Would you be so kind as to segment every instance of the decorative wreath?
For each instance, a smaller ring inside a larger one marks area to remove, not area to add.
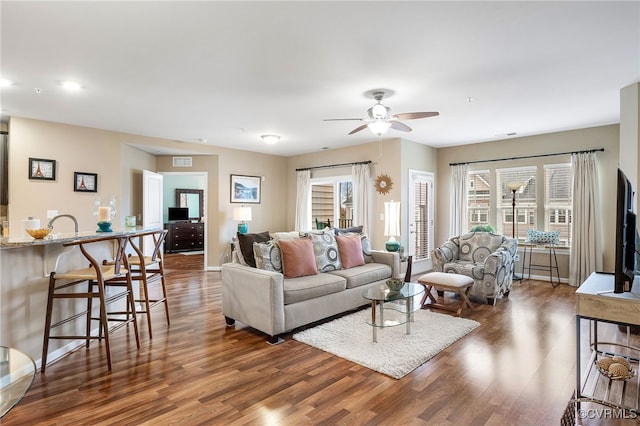
[[[377,192],[381,194],[385,194],[389,192],[392,187],[393,183],[391,179],[388,175],[384,174],[378,175],[375,181],[375,187]]]

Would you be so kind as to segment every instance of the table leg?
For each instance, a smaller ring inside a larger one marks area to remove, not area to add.
[[[406,335],[410,335],[411,330],[410,329],[410,325],[412,318],[412,305],[413,297],[410,297],[406,299]]]
[[[376,315],[376,301],[372,299],[371,305],[372,325],[373,333],[373,337],[372,335],[373,342],[377,342],[377,336]]]

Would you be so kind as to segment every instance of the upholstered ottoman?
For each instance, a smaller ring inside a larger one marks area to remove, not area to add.
[[[473,278],[460,274],[437,272],[432,272],[421,276],[417,282],[425,287],[425,292],[421,302],[422,307],[425,308],[425,303],[428,298],[431,302],[430,306],[455,312],[459,317],[464,307],[473,308],[468,298],[468,294],[474,283]],[[444,293],[442,296],[442,303],[430,292],[434,288],[438,290],[453,292],[459,294],[460,298],[460,303],[445,303]]]

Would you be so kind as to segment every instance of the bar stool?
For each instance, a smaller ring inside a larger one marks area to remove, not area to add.
[[[548,250],[549,257],[548,260],[548,264],[536,264],[532,262],[533,258],[533,248],[539,246],[539,244],[528,241],[520,244],[523,246],[522,273],[522,278],[524,281],[524,275],[525,269],[528,269],[528,275],[527,279],[530,280],[531,270],[544,271],[549,272],[549,278],[553,288],[557,287],[560,283],[559,270],[556,252],[556,245],[552,244],[544,244],[543,247]],[[553,271],[556,271],[557,282],[554,283]],[[528,267],[526,266],[527,252],[529,259]]]
[[[136,255],[130,254],[127,258],[127,262],[129,266],[130,277],[132,281],[137,281],[141,284],[139,291],[140,295],[138,299],[134,299],[137,304],[142,304],[142,308],[136,307],[136,313],[146,315],[149,335],[150,340],[152,336],[151,309],[159,304],[164,303],[166,321],[168,327],[170,324],[169,309],[165,282],[162,253],[162,245],[167,235],[168,230],[164,230],[150,231],[137,234],[129,237],[129,242]],[[151,256],[145,256],[140,246],[135,240],[143,241],[145,236],[151,236],[153,239],[154,248]],[[149,292],[149,284],[159,281],[162,293],[161,297],[154,299],[150,299]],[[122,280],[111,280],[108,285],[124,285],[127,283]]]
[[[64,247],[78,246],[81,253],[90,263],[90,267],[60,273],[54,272],[50,273],[46,316],[45,321],[41,373],[45,372],[50,339],[84,339],[87,349],[91,339],[104,340],[107,358],[108,371],[112,369],[109,335],[114,331],[130,323],[133,324],[136,343],[138,350],[140,346],[132,287],[126,256],[124,256],[127,240],[127,236],[111,236],[99,238],[76,241],[63,244]],[[87,299],[87,305],[86,310],[73,314],[52,325],[52,317],[53,307],[55,299]],[[114,243],[113,263],[109,265],[101,265],[86,247],[93,243],[110,241]],[[74,320],[86,316],[85,335],[64,334],[60,335],[51,335],[51,330]],[[122,291],[110,294],[106,294],[105,287],[112,280],[124,280],[126,284]],[[122,312],[107,311],[107,305],[122,299],[126,299],[126,310]],[[98,299],[99,307],[99,317],[93,317],[92,303],[93,299]],[[96,334],[92,334],[91,321],[98,321],[98,330]],[[87,282],[86,291],[80,291],[79,284]],[[109,326],[109,322],[115,322],[117,325]],[[126,313],[124,318],[119,314]]]

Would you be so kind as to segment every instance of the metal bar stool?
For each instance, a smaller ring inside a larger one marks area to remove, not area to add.
[[[533,253],[532,251],[534,247],[538,247],[538,244],[525,241],[526,242],[520,244],[523,246],[522,275],[522,279],[524,280],[525,267],[528,269],[528,275],[527,279],[530,280],[531,270],[548,271],[551,284],[553,288],[557,287],[560,283],[559,270],[555,247],[555,244],[545,244],[543,248],[548,249],[549,259],[548,264],[536,264],[532,262]],[[556,273],[557,282],[554,282],[553,277],[553,273],[554,269]],[[526,266],[527,252],[528,252],[529,261],[528,266]]]
[[[140,282],[139,298],[135,299],[136,305],[136,313],[146,315],[149,335],[150,340],[152,336],[151,309],[159,304],[164,303],[167,324],[169,327],[170,323],[168,301],[164,273],[162,253],[162,247],[169,230],[159,230],[140,233],[134,236],[129,236],[129,242],[136,255],[130,254],[127,258],[131,280]],[[149,256],[145,256],[140,246],[145,236],[151,236],[153,240],[153,253]],[[149,292],[149,284],[159,281],[162,295],[155,299],[150,299]],[[111,280],[108,285],[124,285],[125,281]],[[139,242],[135,242],[139,238]]]
[[[124,256],[127,240],[127,236],[112,236],[64,243],[63,247],[78,246],[81,253],[89,261],[90,267],[60,273],[54,272],[50,273],[46,316],[45,321],[41,373],[45,372],[50,339],[84,339],[87,349],[91,339],[104,340],[106,352],[108,370],[112,369],[109,335],[114,331],[130,323],[133,324],[136,343],[138,350],[140,346],[131,281],[126,256]],[[55,299],[87,299],[87,309],[70,315],[52,325],[52,319],[53,307]],[[113,254],[114,260],[110,265],[101,265],[86,247],[90,244],[113,240],[115,250]],[[51,330],[62,325],[86,316],[85,335],[65,334],[51,335]],[[126,299],[126,317],[116,316],[119,312],[107,311],[107,305],[122,299]],[[124,280],[125,284],[123,291],[107,294],[104,287],[112,280]],[[99,308],[99,317],[93,317],[92,300],[98,298]],[[94,335],[91,328],[92,321],[98,321],[98,330]],[[86,291],[82,291],[78,288],[80,284],[87,282]],[[111,327],[109,322],[116,322]]]

